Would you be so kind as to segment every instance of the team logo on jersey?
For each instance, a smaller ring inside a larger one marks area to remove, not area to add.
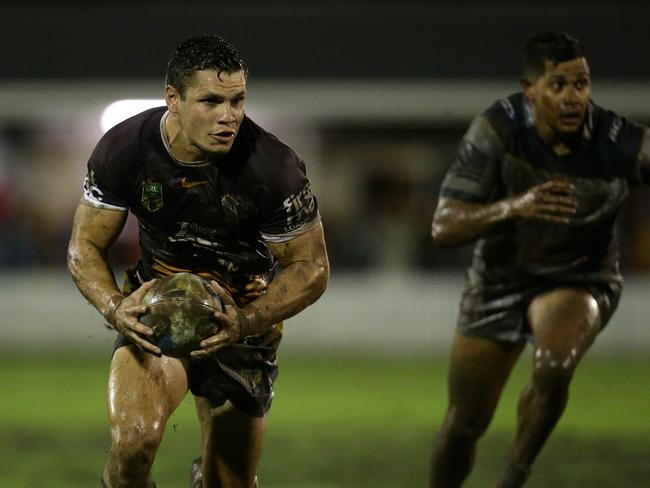
[[[238,222],[241,215],[245,208],[245,202],[238,196],[229,193],[222,196],[220,201],[225,221],[229,224],[234,224]]]
[[[144,207],[151,212],[154,212],[163,207],[163,200],[162,185],[159,183],[148,181],[143,182],[142,191],[141,202]]]

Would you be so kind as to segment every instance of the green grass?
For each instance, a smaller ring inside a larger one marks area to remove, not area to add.
[[[313,488],[356,487],[403,488],[425,487],[432,440],[444,412],[446,363],[445,359],[397,359],[334,357],[281,357],[281,374],[278,380],[260,472],[263,488]],[[109,441],[105,409],[105,388],[108,360],[75,358],[23,359],[3,356],[0,362],[0,487],[9,488],[44,486],[51,488],[97,487]],[[572,397],[561,423],[541,455],[528,487],[643,487],[650,478],[649,448],[650,436],[648,380],[649,364],[644,358],[586,358],[579,369],[572,388]],[[507,388],[493,423],[480,444],[474,472],[465,486],[471,488],[488,487],[500,471],[503,455],[512,437],[516,399],[529,374],[528,358],[523,358]],[[193,401],[188,397],[171,419],[154,468],[159,488],[186,487],[189,463],[199,452],[199,433],[193,410]]]

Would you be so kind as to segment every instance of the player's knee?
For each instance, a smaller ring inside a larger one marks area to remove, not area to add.
[[[156,424],[152,424],[148,426],[141,425],[128,427],[122,426],[113,429],[113,433],[112,448],[114,455],[120,466],[120,472],[125,473],[134,473],[147,472],[152,464],[154,456],[162,438],[163,430]]]
[[[565,395],[578,362],[577,350],[575,349],[565,353],[558,353],[549,349],[537,348],[534,355],[533,383],[537,390],[548,395]]]

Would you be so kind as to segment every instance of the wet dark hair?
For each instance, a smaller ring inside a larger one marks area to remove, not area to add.
[[[188,80],[193,76],[194,72],[207,69],[213,69],[219,73],[224,72],[230,74],[241,70],[248,76],[248,69],[238,50],[219,36],[204,34],[188,38],[177,46],[171,54],[169,59],[166,76],[165,83],[176,88],[181,96],[185,95]]]
[[[524,50],[523,72],[525,77],[533,79],[545,74],[545,61],[549,61],[556,64],[586,56],[579,40],[571,35],[561,32],[550,31],[537,34],[533,36],[526,42]]]

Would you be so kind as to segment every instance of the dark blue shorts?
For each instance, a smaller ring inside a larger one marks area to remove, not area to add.
[[[569,282],[550,285],[546,284],[515,284],[504,286],[494,286],[466,287],[462,295],[458,325],[458,330],[462,335],[482,337],[504,342],[532,342],[533,336],[527,317],[529,304],[537,295],[562,287],[572,287],[585,289],[596,299],[600,310],[602,323],[601,327],[605,327],[617,307],[622,289],[621,283],[615,280],[595,282]]]

